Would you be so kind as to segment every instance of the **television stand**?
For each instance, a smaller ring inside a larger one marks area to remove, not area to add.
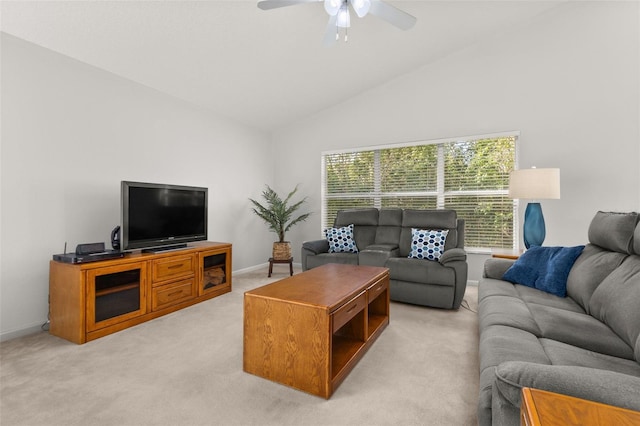
[[[232,291],[232,247],[231,243],[199,242],[179,250],[156,253],[127,253],[124,257],[88,263],[72,264],[52,260],[50,264],[49,287],[50,334],[81,344],[108,335]]]

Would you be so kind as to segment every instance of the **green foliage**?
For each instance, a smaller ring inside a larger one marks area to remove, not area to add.
[[[280,242],[285,242],[285,233],[290,230],[292,226],[307,219],[311,213],[306,213],[292,219],[293,215],[301,206],[306,201],[307,197],[291,205],[289,203],[293,195],[297,192],[298,186],[295,187],[284,200],[272,189],[267,185],[262,195],[266,202],[266,206],[250,198],[249,200],[254,206],[252,209],[254,213],[265,221],[269,227],[269,229],[277,234]]]
[[[469,247],[513,247],[513,201],[506,194],[509,183],[509,172],[514,169],[516,137],[508,136],[495,138],[456,141],[439,144],[429,144],[325,155],[325,226],[331,225],[338,210],[359,207],[397,207],[419,209],[447,208],[456,210],[459,217],[466,220],[465,233],[465,245]]]

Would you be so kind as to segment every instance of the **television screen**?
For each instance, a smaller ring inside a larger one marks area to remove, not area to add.
[[[176,246],[184,246],[189,242],[207,240],[207,214],[208,192],[207,188],[175,185],[122,181],[121,187],[122,203],[122,249],[127,250],[161,248],[172,248]]]

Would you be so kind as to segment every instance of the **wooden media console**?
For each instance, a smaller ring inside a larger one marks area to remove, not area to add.
[[[194,243],[187,248],[167,252],[129,254],[121,258],[87,263],[73,264],[50,261],[49,287],[50,333],[75,343],[81,344],[161,316],[231,291],[231,243],[202,242]]]

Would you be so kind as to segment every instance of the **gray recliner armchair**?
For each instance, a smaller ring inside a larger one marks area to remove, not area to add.
[[[455,210],[420,210],[393,208],[364,208],[338,211],[333,227],[342,227],[354,224],[353,237],[358,248],[358,253],[330,253],[327,239],[304,242],[301,250],[302,268],[306,270],[328,263],[381,266],[389,268],[390,274],[390,298],[395,301],[440,308],[458,309],[463,298],[467,282],[467,270],[466,253],[464,249],[464,219],[458,219]],[[415,259],[410,257],[413,228],[429,230],[447,230],[448,234],[445,242],[444,251],[438,260]]]

